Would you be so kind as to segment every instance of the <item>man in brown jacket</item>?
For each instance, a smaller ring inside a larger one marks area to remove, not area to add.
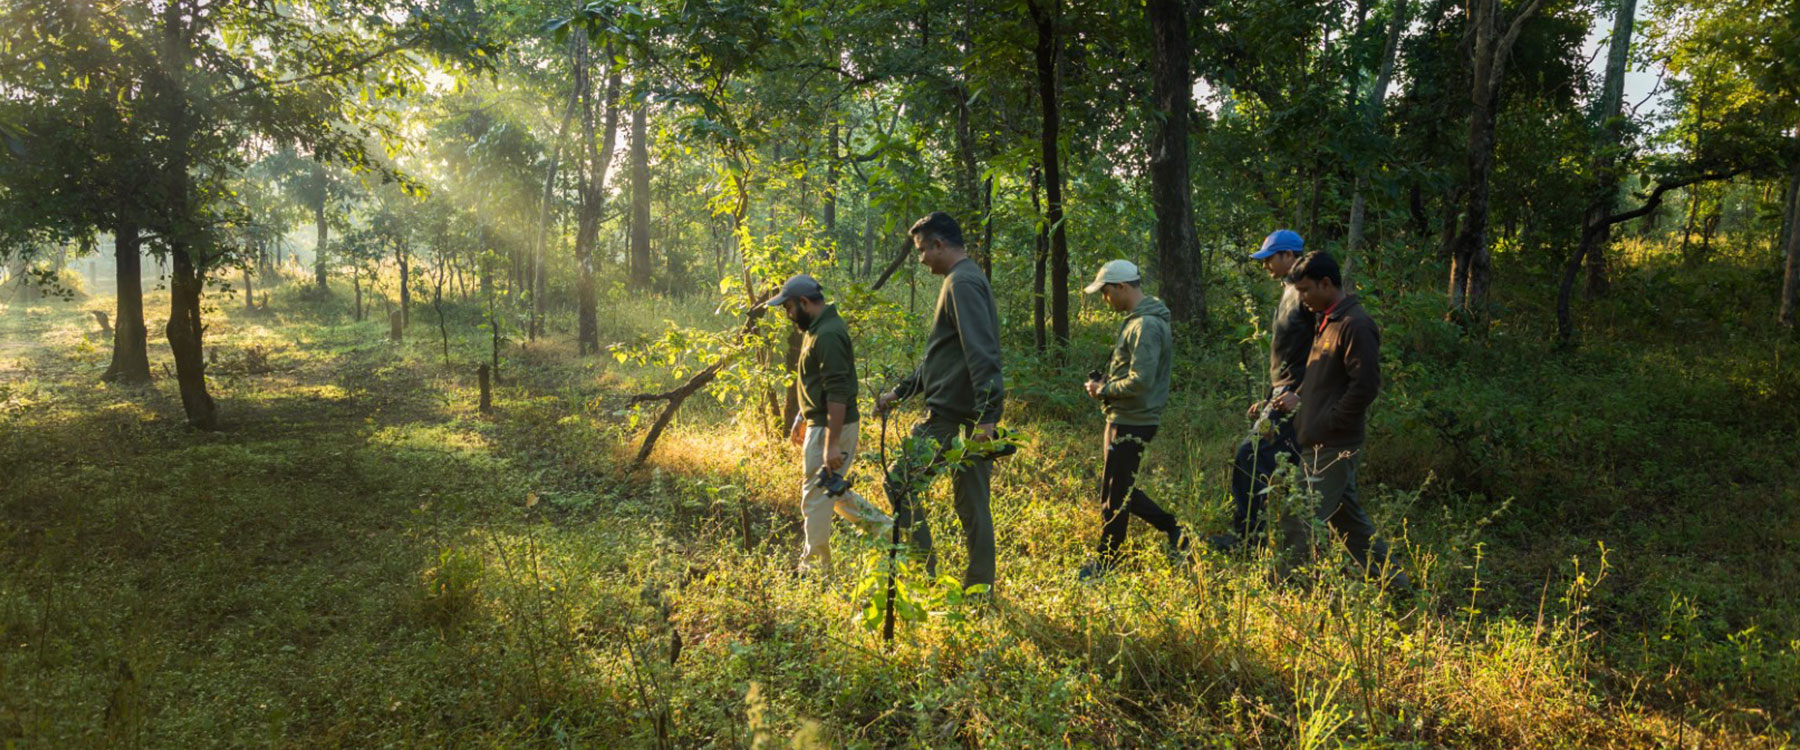
[[[1298,395],[1291,392],[1280,395],[1282,409],[1290,411],[1297,407],[1296,433],[1301,455],[1301,468],[1319,520],[1343,538],[1350,555],[1366,574],[1391,578],[1390,589],[1403,594],[1411,590],[1403,571],[1388,571],[1390,553],[1360,503],[1356,474],[1363,455],[1368,411],[1380,388],[1380,331],[1355,296],[1344,292],[1339,265],[1331,255],[1316,251],[1300,258],[1288,275],[1304,306],[1317,313],[1317,327]],[[1311,519],[1286,514],[1281,522],[1287,548],[1283,576],[1296,564],[1308,561],[1314,548]]]

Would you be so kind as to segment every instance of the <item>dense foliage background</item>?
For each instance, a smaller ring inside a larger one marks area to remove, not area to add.
[[[1481,0],[865,2],[418,0],[0,0],[0,571],[0,742],[28,745],[371,744],[1597,747],[1786,746],[1800,724],[1800,630],[1794,349],[1800,250],[1800,4],[1775,0]],[[1202,533],[1224,527],[1228,457],[1265,382],[1266,323],[1276,289],[1245,256],[1269,230],[1287,227],[1338,256],[1382,328],[1385,375],[1365,471],[1373,508],[1423,586],[1417,613],[1393,617],[1381,593],[1329,575],[1307,590],[1269,590],[1259,561],[1214,557],[1172,566],[1147,544],[1133,569],[1100,587],[1072,580],[1096,532],[1097,415],[1076,381],[1106,356],[1116,318],[1078,288],[1105,259],[1131,258],[1175,313],[1180,355],[1168,428],[1152,450],[1152,492]],[[818,275],[853,327],[867,397],[915,361],[938,281],[914,264],[906,227],[932,209],[953,213],[1000,298],[1011,421],[1028,442],[995,476],[1002,576],[996,604],[971,610],[950,586],[908,574],[913,616],[892,652],[864,625],[879,546],[839,533],[847,568],[827,580],[794,580],[796,460],[779,436],[792,416],[790,327],[751,309],[791,272]]]

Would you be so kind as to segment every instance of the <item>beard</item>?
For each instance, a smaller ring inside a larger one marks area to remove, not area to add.
[[[797,310],[789,315],[791,321],[798,331],[804,332],[808,330],[811,324],[814,320],[814,316],[803,310]]]

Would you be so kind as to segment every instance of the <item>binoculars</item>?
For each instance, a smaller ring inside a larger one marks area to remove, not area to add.
[[[853,486],[854,480],[847,476],[833,472],[828,465],[820,468],[815,484],[825,490],[827,496],[833,498],[841,496]]]
[[[1099,369],[1089,370],[1087,377],[1088,381],[1099,381],[1103,380],[1103,375]]]

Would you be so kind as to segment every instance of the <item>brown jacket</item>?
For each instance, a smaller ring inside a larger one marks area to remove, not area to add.
[[[1365,441],[1368,410],[1380,388],[1380,345],[1378,328],[1354,295],[1345,297],[1325,319],[1323,330],[1315,335],[1299,394],[1301,403],[1296,423],[1298,443],[1306,447],[1317,446],[1351,448],[1359,446]]]

